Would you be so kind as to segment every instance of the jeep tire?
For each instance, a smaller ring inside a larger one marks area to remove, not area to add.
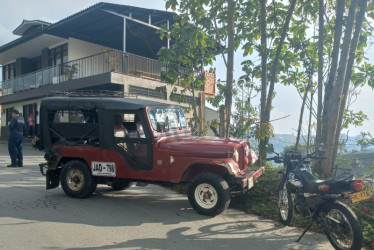
[[[215,216],[221,213],[229,206],[231,199],[231,194],[228,183],[220,176],[215,174],[208,173],[200,174],[193,179],[189,185],[188,190],[188,198],[193,208],[199,213],[205,215],[211,216]]]
[[[116,180],[112,182],[110,186],[115,190],[121,191],[119,190],[125,190],[129,188],[133,185],[133,182],[131,182],[127,180]]]
[[[68,162],[63,166],[60,177],[61,184],[62,188],[67,195],[73,198],[85,198],[92,194],[96,190],[97,184],[96,180],[91,174],[89,168],[85,162],[77,160],[73,160]]]

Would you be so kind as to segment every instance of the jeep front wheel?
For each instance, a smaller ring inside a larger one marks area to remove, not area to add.
[[[206,215],[213,216],[217,215],[221,213],[229,206],[231,199],[231,193],[227,182],[220,176],[215,174],[205,173],[199,175],[193,179],[189,185],[188,192],[188,198],[192,206],[198,213]]]
[[[95,190],[97,185],[96,179],[91,175],[89,168],[84,162],[76,160],[72,160],[67,163],[62,169],[60,179],[62,188],[67,195],[73,198],[83,198],[87,197],[92,194]]]

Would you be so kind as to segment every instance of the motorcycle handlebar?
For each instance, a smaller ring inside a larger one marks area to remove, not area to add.
[[[266,158],[266,161],[275,161],[277,163],[281,163],[285,161],[286,159],[282,157],[278,156],[273,156],[275,157]],[[324,160],[322,159],[327,159],[327,157],[321,156],[317,156],[313,154],[309,155],[305,156],[307,157],[302,158],[302,160],[305,160],[309,158],[310,159],[319,159]]]
[[[266,158],[267,161],[273,161],[277,163],[282,163],[284,159],[282,157],[276,156],[274,157]]]
[[[324,160],[322,159],[327,159],[327,157],[321,156],[317,156],[313,158],[316,159],[321,159]]]

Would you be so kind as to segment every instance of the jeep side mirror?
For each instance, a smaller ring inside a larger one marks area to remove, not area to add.
[[[157,132],[166,132],[165,126],[165,122],[157,122]]]

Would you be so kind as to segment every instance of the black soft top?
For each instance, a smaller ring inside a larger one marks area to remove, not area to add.
[[[108,97],[48,97],[43,99],[42,98],[41,107],[45,108],[48,110],[59,110],[63,109],[74,110],[87,110],[98,109],[121,110],[138,110],[146,107],[147,106],[171,106],[166,104],[162,103],[132,98]]]

